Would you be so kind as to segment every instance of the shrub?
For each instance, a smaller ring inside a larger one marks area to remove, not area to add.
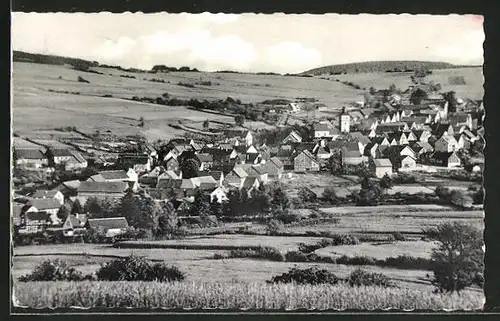
[[[330,272],[325,269],[318,269],[317,267],[313,267],[305,269],[301,269],[294,267],[289,270],[289,271],[277,276],[275,276],[267,283],[286,283],[309,284],[315,285],[318,284],[337,284],[339,280],[334,274]]]
[[[342,256],[336,259],[337,264],[352,265],[375,265],[376,263],[375,259],[370,257],[364,256],[359,256],[349,257],[345,255]]]
[[[270,235],[276,235],[280,233],[284,228],[284,225],[282,221],[275,219],[273,219],[269,221],[266,226],[267,233]]]
[[[66,262],[57,259],[55,260],[48,260],[44,261],[34,268],[31,274],[22,276],[18,280],[22,282],[35,281],[77,281],[88,280],[92,278],[92,276],[88,275],[85,276],[80,272],[69,266]]]
[[[372,273],[358,268],[350,274],[347,280],[350,286],[373,286],[392,287],[393,285],[389,278],[383,274],[379,273]]]
[[[387,258],[379,263],[377,264],[381,266],[393,267],[403,269],[417,269],[430,270],[432,266],[432,261],[428,259],[418,257],[414,257],[406,255],[399,255],[401,256]]]
[[[309,258],[307,254],[306,254],[302,251],[290,251],[285,254],[285,260],[288,262],[309,262]]]
[[[407,241],[407,240],[406,236],[399,232],[395,232],[391,234],[394,239],[394,240],[399,241]]]
[[[167,266],[162,263],[151,264],[144,258],[131,255],[128,257],[114,260],[102,265],[96,273],[98,280],[105,281],[156,281],[160,282],[177,281],[183,281],[186,275],[175,266]]]
[[[265,247],[260,247],[253,249],[239,249],[231,250],[229,254],[229,258],[245,258],[264,259],[272,261],[285,261],[285,257],[278,249],[271,247],[263,246]]]
[[[77,81],[79,82],[86,83],[90,83],[89,81],[80,76],[78,76]]]

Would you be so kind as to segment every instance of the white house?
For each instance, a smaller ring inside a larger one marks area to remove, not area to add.
[[[64,205],[64,195],[58,190],[37,190],[32,196],[32,198],[37,199],[54,199],[58,201],[60,205]]]

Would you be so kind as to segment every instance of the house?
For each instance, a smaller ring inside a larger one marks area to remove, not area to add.
[[[212,168],[214,164],[213,157],[211,154],[201,153],[199,154],[195,154],[195,159],[199,162],[200,166],[199,167],[199,171],[204,171],[208,170]]]
[[[124,233],[128,230],[129,226],[127,220],[123,217],[113,217],[109,218],[104,218],[88,219],[85,227],[91,229],[95,229],[104,231],[106,237],[114,237],[120,235]]]
[[[224,182],[230,186],[241,188],[245,179],[248,175],[248,174],[243,168],[235,166],[225,177]]]
[[[331,137],[330,133],[331,125],[330,127],[328,123],[316,123],[313,125],[314,137],[316,138],[320,138]]]
[[[380,178],[387,174],[387,175],[391,176],[393,173],[393,166],[390,160],[386,158],[381,158],[383,159],[372,159],[370,162],[369,167],[372,173],[378,178]]]
[[[31,197],[34,199],[54,199],[58,201],[61,207],[64,203],[64,195],[58,190],[37,190]]]
[[[180,144],[175,146],[165,155],[163,160],[164,162],[170,159],[171,158],[175,158],[175,159],[185,151],[191,151],[192,149],[192,147],[188,144]]]
[[[259,181],[259,183],[263,183],[263,184],[267,183],[269,178],[268,177],[267,167],[266,167],[262,164],[258,164],[260,165],[253,165],[247,173],[249,173],[249,177],[257,177]]]
[[[393,144],[394,141],[395,143],[395,145],[407,145],[408,143],[408,139],[405,133],[401,131],[397,131],[399,132],[394,132],[388,133],[388,139],[391,143],[392,146]]]
[[[415,169],[416,167],[416,160],[414,157],[407,155],[402,155],[396,165],[398,165],[399,169]]]
[[[163,162],[164,166],[165,169],[168,170],[177,172],[179,169],[179,163],[176,157],[170,157],[170,158]]]
[[[215,201],[219,203],[222,203],[228,200],[227,193],[227,189],[222,186],[217,186],[210,194],[210,202],[214,202]]]
[[[305,149],[296,156],[295,157],[293,161],[294,165],[294,171],[298,172],[311,171],[319,171],[320,169],[320,164],[312,154],[307,150]]]
[[[60,220],[57,216],[57,214],[61,206],[60,202],[56,199],[50,198],[46,198],[48,199],[33,199],[29,200],[28,204],[32,206],[39,212],[44,212],[48,214],[50,219],[54,225],[60,224]]]
[[[42,233],[50,223],[49,215],[47,212],[39,211],[24,211],[20,214],[19,227],[18,233],[23,234],[33,234]]]
[[[437,136],[435,137],[440,137],[444,135],[454,136],[454,130],[452,125],[451,124],[443,123],[435,123],[431,125],[432,131],[432,135]]]
[[[434,151],[433,147],[427,142],[423,142],[417,141],[419,142],[415,142],[410,145],[411,149],[415,152],[415,155],[418,159],[418,156],[428,153],[430,153]]]
[[[473,125],[472,115],[468,113],[455,113],[448,116],[447,121],[450,124],[455,127],[460,126],[465,126],[469,128],[470,129],[472,129]]]
[[[219,186],[222,186],[224,179],[224,175],[223,171],[210,171],[207,176],[211,176],[216,181]]]
[[[422,129],[418,129],[420,130],[416,130],[412,131],[416,139],[417,140],[421,142],[428,142],[429,139],[432,135],[430,131]]]
[[[272,157],[269,161],[262,165],[265,169],[268,175],[268,180],[280,180],[284,171],[284,166],[280,159],[276,157]]]
[[[97,174],[90,177],[87,181],[104,182],[129,182],[127,181],[138,182],[138,174],[131,168],[127,170],[115,170],[101,171]]]
[[[135,172],[139,173],[143,173],[151,171],[152,163],[151,159],[148,155],[140,154],[121,154],[119,157],[119,163],[123,168],[127,169],[132,168]]]
[[[197,177],[194,177],[190,179],[194,187],[195,188],[199,188],[203,190],[210,190],[215,188],[219,185],[217,181],[211,176],[201,176]]]
[[[87,160],[78,152],[74,150],[70,149],[52,149],[52,148],[47,151],[47,155],[49,160],[49,164],[56,165],[64,165],[65,170],[74,170],[86,168],[88,164]]]
[[[40,168],[44,166],[48,166],[49,162],[48,158],[43,154],[41,150],[33,148],[14,148],[13,159],[17,166],[25,166],[29,167]]]
[[[415,152],[412,150],[410,146],[406,145],[404,146],[399,145],[395,146],[390,146],[386,148],[383,152],[383,154],[386,158],[390,158],[394,156],[410,156],[414,158],[416,158]]]
[[[462,134],[457,134],[459,135],[454,135],[454,137],[457,142],[458,149],[463,149],[467,150],[471,148],[471,142],[467,137],[466,135]]]
[[[248,195],[248,197],[251,197],[254,190],[259,188],[260,184],[259,179],[256,177],[250,177],[250,176],[246,178],[242,185],[241,189],[245,189]]]
[[[286,169],[293,169],[293,150],[291,149],[284,148],[280,148],[276,154],[275,157],[276,158],[283,164],[285,170]]]
[[[342,112],[340,115],[340,131],[343,133],[349,133],[350,131],[350,127],[351,117],[345,110],[345,106],[342,110]]]
[[[379,145],[375,142],[371,143],[370,143],[365,147],[363,155],[369,157],[373,158],[377,158],[377,153]]]
[[[120,198],[124,196],[127,190],[131,187],[129,183],[122,181],[115,181],[111,182],[105,181],[101,182],[91,181],[85,181],[80,183],[80,185],[78,188],[78,197],[85,199],[91,197],[95,197],[100,199],[109,198]]]
[[[376,143],[380,146],[389,146],[390,144],[390,143],[386,136],[377,136],[373,138],[372,139],[371,141]]]
[[[303,141],[303,139],[299,133],[298,134],[295,130],[291,130],[286,137],[281,140],[281,144],[299,143]]]
[[[83,219],[77,215],[70,214],[66,219],[63,225],[63,235],[67,237],[70,237],[83,234],[84,231],[86,231],[85,226],[87,222],[87,220],[85,216],[84,215]]]
[[[72,197],[77,195],[77,191],[80,184],[80,180],[73,180],[69,181],[66,181],[62,182],[52,190],[56,191],[60,191],[63,195],[65,197]]]
[[[437,152],[451,152],[456,151],[460,148],[458,148],[458,143],[455,138],[451,135],[443,134],[439,139],[435,141],[434,146],[434,150]]]
[[[437,151],[432,154],[432,158],[436,164],[440,166],[449,167],[447,168],[460,167],[461,163],[460,159],[455,152],[441,152]]]
[[[360,132],[351,132],[350,135],[358,144],[360,152],[363,153],[364,153],[365,148],[369,143],[370,145],[371,141],[369,137]]]
[[[245,158],[244,162],[248,164],[255,164],[253,165],[259,164],[264,160],[260,154],[261,153],[248,153],[250,154],[245,154]]]
[[[246,135],[244,137],[245,142],[246,146],[252,146],[253,144],[253,136],[251,131],[247,131]]]
[[[158,182],[158,178],[167,171],[166,170],[163,166],[157,166],[150,172],[143,175],[139,178],[139,183],[152,186],[156,186]]]

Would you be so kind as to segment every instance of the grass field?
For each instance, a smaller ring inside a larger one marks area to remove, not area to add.
[[[353,288],[343,284],[314,286],[287,284],[272,285],[255,283],[219,283],[213,282],[187,282],[168,284],[148,282],[44,282],[17,284],[14,289],[14,301],[17,306],[27,306],[37,308],[67,308],[71,307],[106,308],[122,307],[182,309],[247,309],[286,310],[297,309],[319,310],[372,309],[439,310],[467,310],[480,309],[484,303],[484,296],[479,292],[466,291],[459,295],[435,294],[430,291],[421,291],[393,288],[367,287]]]
[[[432,242],[420,241],[410,241],[406,242],[400,242],[376,244],[377,243],[366,243],[355,245],[332,246],[316,250],[315,252],[319,255],[336,257],[344,255],[349,257],[360,256],[367,256],[382,260],[391,257],[396,257],[402,255],[424,258],[429,258],[432,251],[436,246],[436,244]]]
[[[474,99],[479,100],[483,98],[484,92],[483,86],[484,80],[481,67],[472,67],[470,68],[460,68],[433,70],[432,74],[427,76],[425,79],[426,82],[434,81],[436,83],[440,83],[442,87],[441,92],[455,91],[458,97]],[[356,74],[351,74],[328,76],[332,79],[338,79],[341,81],[349,81],[362,87],[368,88],[373,87],[377,89],[387,89],[393,83],[397,88],[405,90],[412,84],[410,77],[413,73],[358,73]],[[466,83],[465,85],[449,85],[449,76],[463,76]]]
[[[162,74],[134,73],[120,71],[115,69],[97,68],[103,75],[76,71],[68,67],[49,65],[15,62],[13,68],[13,129],[24,134],[39,129],[50,129],[56,127],[73,126],[87,132],[110,129],[117,134],[132,134],[143,133],[149,139],[170,138],[182,132],[167,126],[168,122],[180,120],[189,121],[202,121],[210,119],[232,123],[234,118],[190,110],[183,107],[169,107],[124,100],[118,98],[131,98],[135,96],[157,97],[167,92],[174,97],[204,99],[224,99],[232,97],[246,103],[255,103],[270,99],[283,98],[293,100],[298,97],[313,97],[333,108],[340,108],[343,104],[357,100],[363,92],[333,82],[312,78],[219,73],[186,73],[178,72]],[[145,118],[145,128],[137,127],[140,116]],[[196,88],[189,88],[177,85],[179,82],[194,84]],[[59,94],[48,90],[77,92],[81,94]],[[204,86],[196,84],[203,81],[211,81],[213,86]],[[91,83],[76,82],[79,75]],[[260,122],[249,124],[254,128],[265,126]],[[166,83],[150,82],[152,78],[163,79]],[[133,75],[136,79],[119,77],[124,74]],[[103,95],[112,95],[112,98],[104,98]]]

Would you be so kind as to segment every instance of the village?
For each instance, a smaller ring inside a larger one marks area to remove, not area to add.
[[[106,139],[104,133],[85,142],[75,140],[63,146],[57,141],[43,140],[35,141],[14,136],[14,156],[13,223],[16,235],[20,238],[37,235],[39,240],[59,234],[58,239],[74,239],[89,229],[102,229],[107,238],[115,238],[132,228],[124,215],[110,216],[89,211],[90,204],[107,200],[119,201],[128,193],[142,193],[159,204],[170,203],[176,212],[180,222],[198,222],[195,218],[203,214],[191,209],[200,197],[209,204],[217,203],[221,206],[210,206],[208,211],[213,222],[222,216],[258,214],[272,216],[270,210],[259,207],[252,213],[229,214],[223,208],[236,193],[248,200],[269,186],[280,184],[290,185],[293,180],[305,175],[321,175],[312,177],[341,176],[378,182],[400,176],[417,174],[421,177],[448,176],[480,175],[482,168],[483,127],[484,109],[482,102],[459,98],[445,99],[444,95],[433,92],[427,93],[422,87],[414,86],[404,91],[384,90],[371,90],[370,101],[354,103],[331,116],[320,119],[311,116],[311,111],[327,109],[324,105],[301,100],[265,107],[268,113],[279,114],[274,129],[253,130],[245,127],[244,120],[240,115],[235,116],[235,125],[223,127],[220,135],[201,140],[196,139],[204,135],[180,137],[166,142],[133,141],[128,138]],[[30,176],[53,176],[57,172],[65,173],[47,183],[33,181]],[[360,195],[355,190],[352,195],[345,195],[344,201]],[[290,119],[297,120],[292,126],[287,124]],[[208,134],[208,121],[202,125]],[[318,200],[322,193],[312,192]],[[306,184],[298,188],[312,190]]]

